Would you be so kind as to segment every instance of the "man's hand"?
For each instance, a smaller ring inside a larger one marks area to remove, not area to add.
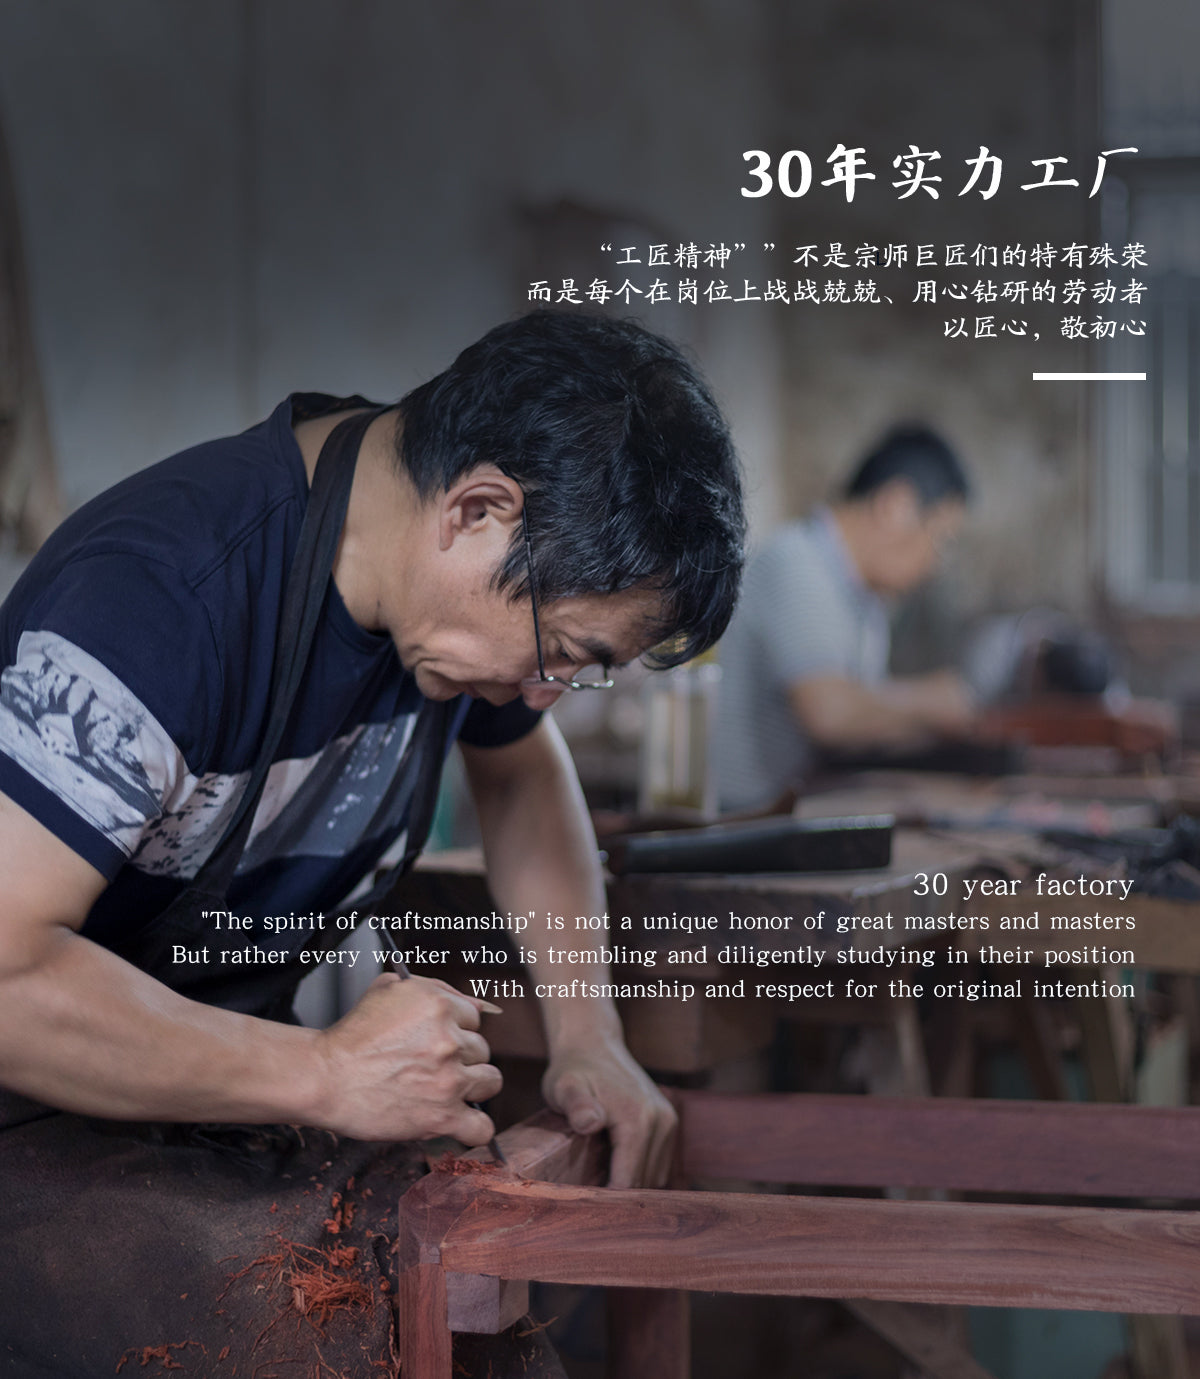
[[[447,1134],[467,1145],[484,1145],[495,1132],[489,1116],[466,1103],[490,1098],[501,1089],[501,1073],[488,1062],[489,1049],[479,1030],[481,1009],[496,1009],[435,979],[384,974],[374,981],[351,1011],[318,1037],[325,1064],[326,1103],[318,1123],[338,1133],[368,1140],[412,1140]]]
[[[465,1103],[494,1096],[502,1083],[479,1029],[481,1009],[496,1009],[439,981],[382,974],[344,1018],[325,1032],[260,1019],[189,1000],[77,932],[106,880],[19,806],[0,795],[0,1084],[80,1114],[122,1119],[313,1124],[365,1139],[410,1139],[448,1133],[469,1144],[484,1144],[494,1132],[490,1118]]]
[[[896,683],[908,688],[913,698],[914,709],[922,714],[929,727],[944,736],[966,736],[971,732],[977,721],[978,710],[970,689],[961,676],[955,671],[943,669]]]
[[[920,749],[940,738],[965,737],[972,729],[976,711],[967,685],[955,672],[944,670],[920,676],[894,678],[870,685],[843,675],[824,675],[799,680],[788,686],[789,705],[807,735],[820,747],[836,753],[880,749]]]
[[[575,928],[562,932],[543,922],[541,916],[599,916],[607,905],[595,838],[570,757],[557,728],[547,719],[523,738],[500,748],[462,748],[477,808],[492,894],[498,909],[534,916],[520,943],[533,975],[556,971],[554,949],[562,947],[569,931],[571,948],[593,950],[587,971],[592,984],[602,985],[608,980],[607,965],[594,950],[604,945],[594,930]],[[615,1007],[607,997],[557,995],[551,981],[540,995],[551,1061],[542,1083],[544,1096],[582,1134],[608,1127],[614,1148],[609,1182],[616,1187],[663,1183],[667,1175],[676,1118],[673,1109],[627,1051]]]
[[[674,1109],[630,1055],[620,1035],[608,1039],[555,1048],[541,1086],[548,1104],[565,1115],[576,1133],[593,1133],[607,1126],[613,1144],[609,1183],[610,1187],[661,1186],[667,1180],[677,1119]]]

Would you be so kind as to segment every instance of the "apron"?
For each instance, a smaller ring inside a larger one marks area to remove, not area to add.
[[[0,1374],[7,1379],[104,1379],[112,1375],[174,1372],[225,1379],[336,1379],[398,1373],[392,1259],[398,1198],[425,1170],[419,1145],[362,1143],[307,1128],[118,1122],[66,1113],[0,1088]],[[113,951],[192,999],[267,1018],[288,1020],[296,984],[312,969],[300,952],[334,947],[347,934],[331,923],[284,963],[229,973],[170,963],[174,943],[196,946],[210,924],[200,911],[221,909],[248,837],[256,807],[300,686],[328,588],[362,436],[383,407],[338,423],[321,450],[281,611],[267,727],[245,790],[218,844],[191,884],[160,915]],[[436,800],[450,708],[431,700],[423,706],[398,769],[418,770],[403,859],[354,904],[360,915],[372,912],[414,862],[428,835]],[[563,1379],[563,1372],[540,1330],[519,1324],[503,1336],[455,1338],[455,1373],[498,1379]]]
[[[201,913],[226,908],[227,893],[250,832],[253,817],[301,683],[327,593],[350,492],[358,450],[367,427],[388,408],[375,408],[339,423],[326,440],[315,468],[309,499],[285,593],[276,638],[269,713],[259,753],[237,807],[217,845],[190,885],[156,918],[136,934],[109,945],[118,955],[180,992],[204,1003],[271,1018],[288,1019],[296,985],[315,968],[301,954],[335,947],[347,937],[332,919],[285,963],[260,965],[249,970],[172,963],[173,945],[195,947],[211,936],[211,923]],[[450,711],[448,703],[425,701],[397,769],[401,774],[417,761],[418,776],[410,808],[405,854],[398,864],[378,880],[368,895],[354,902],[360,916],[370,913],[412,866],[427,839],[436,805]],[[362,398],[353,398],[346,405],[366,404]]]

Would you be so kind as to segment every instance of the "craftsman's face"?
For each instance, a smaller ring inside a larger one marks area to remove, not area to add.
[[[876,539],[873,549],[869,582],[879,593],[897,595],[909,593],[925,582],[936,572],[957,539],[965,519],[965,503],[958,499],[947,499],[927,507],[923,506],[911,485],[903,481],[894,481],[880,490],[873,500]]]
[[[426,508],[420,552],[408,571],[406,589],[398,590],[395,615],[387,622],[403,663],[427,697],[441,701],[464,693],[499,705],[521,697],[533,708],[550,707],[558,692],[521,683],[539,675],[531,601],[527,594],[513,601],[509,591],[492,588],[493,573],[503,564],[512,538],[520,535],[521,489],[487,466]],[[603,679],[602,666],[617,667],[635,660],[649,649],[660,609],[659,596],[641,588],[613,594],[591,594],[538,604],[545,672],[560,678]]]
[[[402,645],[401,657],[427,698],[444,699],[465,693],[497,705],[521,698],[532,708],[548,708],[559,698],[559,691],[521,683],[539,675],[531,606],[527,596],[512,602],[507,593],[480,586],[454,620],[447,619],[406,656]],[[612,595],[591,595],[563,599],[539,608],[545,672],[563,679],[600,680],[605,669],[629,664],[650,648],[643,630],[658,601],[642,591],[630,590]]]

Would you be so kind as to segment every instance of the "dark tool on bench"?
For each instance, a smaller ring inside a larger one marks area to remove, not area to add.
[[[393,935],[385,928],[381,928],[380,932],[386,941],[393,955],[392,968],[402,980],[408,980],[412,975],[407,966],[399,956],[400,949]],[[507,1166],[507,1160],[494,1134],[485,1146],[497,1162]],[[469,1102],[468,1105],[473,1109],[482,1111],[482,1107],[477,1102]]]
[[[828,819],[798,819],[788,816],[716,824],[702,827],[615,836],[604,840],[608,866],[614,875],[661,872],[713,873],[845,871],[883,868],[890,864],[894,818],[889,815]]]

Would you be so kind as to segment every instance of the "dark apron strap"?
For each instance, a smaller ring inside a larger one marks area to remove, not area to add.
[[[268,718],[259,752],[237,807],[220,841],[197,875],[192,886],[225,894],[244,850],[253,817],[302,680],[325,599],[348,505],[358,451],[366,430],[382,409],[345,419],[333,429],[322,448],[315,470],[304,518],[283,599],[277,631]],[[187,898],[190,888],[178,900]]]
[[[222,968],[201,964],[173,964],[174,945],[182,943],[194,948],[214,926],[202,914],[226,909],[228,889],[246,845],[255,812],[305,672],[326,596],[348,504],[358,451],[368,426],[388,408],[377,408],[339,422],[324,443],[316,467],[295,554],[286,585],[275,645],[269,713],[258,755],[233,814],[214,850],[191,883],[148,926],[127,942],[114,944],[114,951],[173,988],[195,999],[248,1012],[284,1014],[298,980],[313,967],[294,952],[284,963]],[[398,874],[411,866],[427,838],[434,810],[448,718],[447,704],[428,701],[421,709],[398,767],[402,773],[418,757],[420,773],[412,797],[405,855],[400,865],[357,906],[364,915],[369,901],[381,899]],[[315,932],[309,952],[334,947],[348,935],[330,922],[328,930]]]
[[[446,736],[452,714],[451,702],[428,701],[412,733],[401,762],[401,771],[410,760],[420,737],[423,743],[409,814],[404,854],[396,864],[377,873],[370,888],[360,897],[346,904],[342,914],[356,912],[360,919],[376,913],[404,875],[412,868],[423,849],[428,838],[437,804],[442,766],[447,744]],[[305,949],[310,953],[334,948],[345,936],[331,920],[329,931],[315,931]]]

